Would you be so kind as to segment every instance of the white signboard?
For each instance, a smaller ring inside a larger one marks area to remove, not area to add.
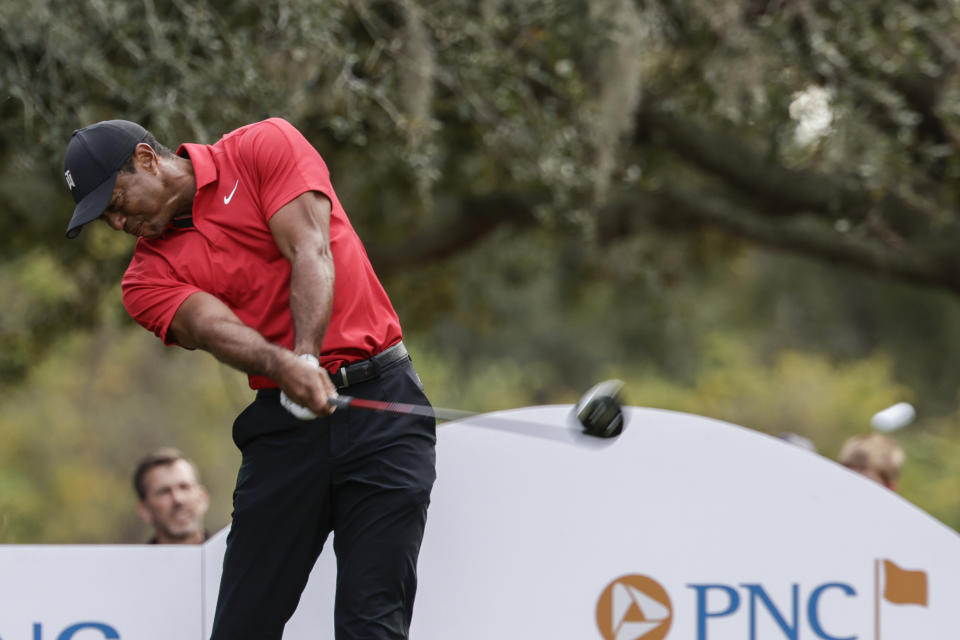
[[[633,408],[626,433],[614,444],[599,451],[457,426],[442,435],[439,452],[439,476],[420,565],[421,584],[412,636],[420,639],[551,638],[626,640],[761,640],[792,639],[929,640],[957,637],[960,595],[960,536],[890,491],[822,457],[769,436],[721,422],[673,412]],[[511,411],[510,418],[562,424],[567,407]]]
[[[420,563],[420,584],[411,635],[415,640],[464,640],[565,638],[583,640],[935,640],[957,637],[960,595],[960,535],[886,489],[815,454],[763,434],[702,417],[649,409],[629,408],[629,429],[609,446],[582,448],[564,432],[569,408],[557,405],[490,414],[439,429],[438,471]],[[206,638],[210,631],[226,534],[224,530],[200,548],[148,547],[0,547],[0,640],[155,640]],[[329,540],[283,638],[293,640],[332,637],[335,560]]]
[[[103,545],[70,545],[66,546],[0,545],[0,640],[97,640],[112,639],[135,640],[188,639],[201,637],[203,611],[201,563],[201,548],[197,546]]]

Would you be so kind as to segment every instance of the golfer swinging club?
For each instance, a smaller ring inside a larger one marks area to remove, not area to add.
[[[76,204],[66,235],[75,238],[85,224],[102,217],[112,228],[138,236],[135,252],[122,281],[123,302],[131,317],[170,345],[203,350],[247,374],[257,397],[234,421],[232,437],[242,456],[211,640],[280,640],[329,532],[333,531],[338,570],[335,624],[337,639],[407,639],[416,588],[416,568],[435,471],[435,421],[431,418],[356,411],[334,411],[326,399],[347,388],[360,397],[426,404],[423,389],[402,342],[399,320],[334,192],[325,162],[299,131],[282,119],[273,118],[229,132],[213,145],[183,144],[175,155],[138,124],[122,120],[103,121],[74,132],[66,150],[65,177]],[[283,406],[317,417],[301,420]]]

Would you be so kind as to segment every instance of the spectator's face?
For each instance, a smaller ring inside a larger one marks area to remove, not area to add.
[[[171,464],[156,466],[149,470],[144,477],[146,492],[145,496],[138,504],[138,512],[143,521],[155,528],[159,543],[196,542],[202,541],[204,529],[203,520],[209,505],[209,500],[206,490],[198,482],[192,466],[186,460],[177,460]]]

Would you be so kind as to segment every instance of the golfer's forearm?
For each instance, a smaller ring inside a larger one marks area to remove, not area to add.
[[[293,321],[295,338],[294,351],[298,353],[308,353],[319,356],[324,335],[329,322],[332,308],[335,272],[333,260],[328,248],[298,252],[291,262],[290,308]]]
[[[280,382],[284,369],[295,356],[291,351],[268,342],[260,333],[239,321],[220,319],[209,323],[196,334],[197,347],[210,353],[220,361],[247,374],[265,376]]]
[[[267,376],[279,382],[280,374],[295,356],[291,351],[267,341],[259,332],[245,324],[223,303],[209,294],[198,292],[187,298],[176,313],[170,327],[170,336],[185,347],[206,350],[221,361],[248,374]]]

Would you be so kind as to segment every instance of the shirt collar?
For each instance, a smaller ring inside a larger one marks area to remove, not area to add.
[[[177,149],[177,155],[189,159],[193,168],[197,194],[206,186],[218,181],[218,169],[209,147],[201,144],[184,143]],[[172,220],[164,235],[173,231],[195,228],[193,215],[179,217]]]
[[[218,179],[218,169],[212,155],[210,148],[206,145],[190,143],[184,143],[177,149],[177,154],[189,158],[193,167],[197,190],[198,192],[204,187],[214,182]]]

